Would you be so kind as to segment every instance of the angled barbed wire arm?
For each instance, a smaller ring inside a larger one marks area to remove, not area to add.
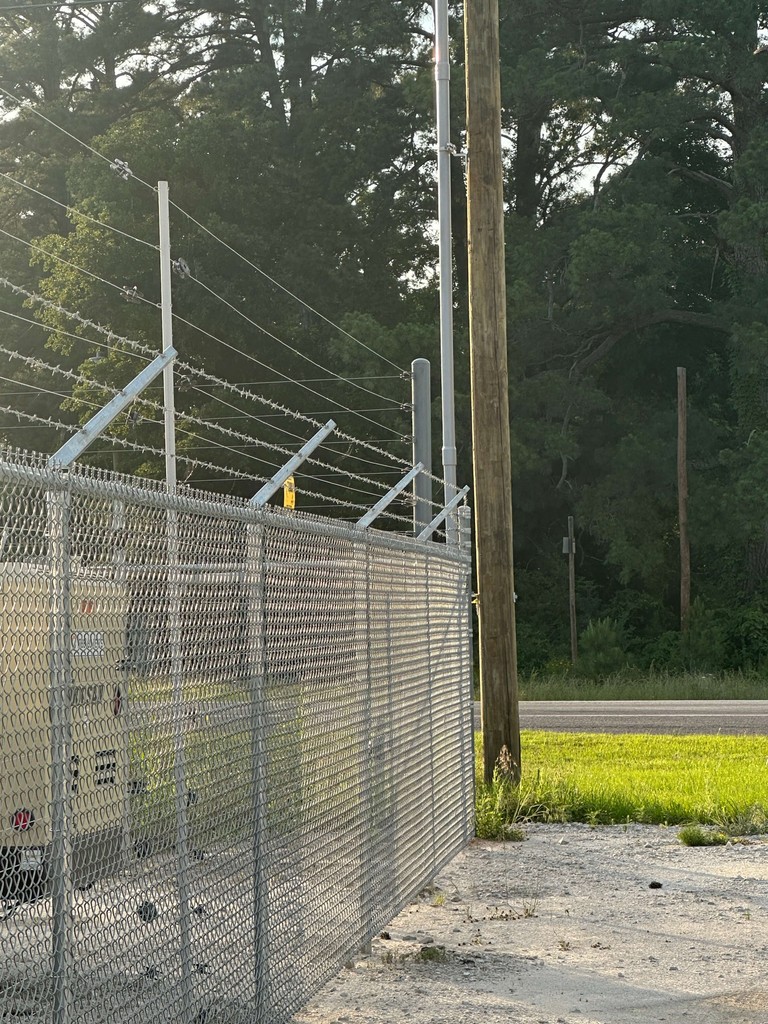
[[[322,443],[336,427],[336,423],[331,419],[310,438],[294,456],[250,499],[249,504],[257,509],[263,507],[266,503],[294,472]]]
[[[357,529],[366,529],[387,507],[425,468],[423,462],[419,462],[378,501],[375,506],[365,513],[355,525]]]
[[[106,429],[127,406],[173,362],[177,354],[175,349],[169,348],[147,366],[114,398],[89,419],[84,426],[49,458],[49,465],[61,468],[69,467]]]
[[[434,531],[460,503],[469,491],[469,486],[465,486],[454,497],[430,523],[427,527],[424,528],[418,536],[416,540],[423,541],[427,540]]]

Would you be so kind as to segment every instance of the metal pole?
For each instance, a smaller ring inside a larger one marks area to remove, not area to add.
[[[269,968],[269,937],[268,932],[269,910],[267,824],[268,808],[268,769],[266,739],[267,730],[265,680],[266,670],[266,537],[264,524],[249,523],[246,528],[246,551],[244,589],[246,599],[249,693],[251,704],[251,763],[254,824],[253,847],[254,869],[253,887],[254,959],[254,1009],[256,1022],[267,1022],[271,1010],[271,994]]]
[[[182,994],[181,1021],[186,1022],[192,1020],[194,994],[192,980],[192,964],[189,889],[190,862],[183,718],[183,664],[181,654],[181,613],[179,567],[178,512],[174,509],[167,510],[168,608],[170,663],[173,712],[175,725],[174,760],[175,799],[177,834],[176,850],[177,862],[177,884],[179,899],[180,951],[182,979]],[[171,256],[170,241],[168,183],[159,181],[158,188],[162,334],[163,353],[172,348]],[[166,485],[169,494],[176,493],[175,419],[173,365],[172,361],[163,369]]]
[[[575,567],[575,548],[574,517],[568,516],[568,554],[569,576],[569,610],[571,658],[573,664],[577,662],[578,651],[576,608]]]
[[[687,459],[687,402],[686,367],[677,367],[677,405],[678,417],[677,462],[678,500],[680,559],[680,613],[681,633],[687,633],[690,624],[691,567],[688,527],[688,482]]]
[[[463,504],[458,509],[460,550],[467,556],[467,568],[460,573],[458,586],[459,620],[463,625],[461,644],[462,694],[461,733],[462,784],[464,819],[464,839],[468,843],[475,831],[474,809],[475,805],[475,783],[473,738],[474,724],[473,638],[472,623],[472,576],[471,565],[472,543],[472,523],[470,506]],[[470,727],[468,736],[466,726]]]
[[[73,912],[72,839],[72,706],[70,566],[69,561],[69,492],[62,488],[47,493],[50,579],[51,593],[49,638],[50,677],[49,702],[51,721],[51,860],[53,1024],[68,1024],[71,1019],[72,979],[72,916]]]
[[[445,505],[449,504],[456,492],[456,469],[457,461],[455,433],[453,326],[453,298],[451,228],[451,201],[450,80],[448,14],[448,0],[435,0],[435,53],[439,248],[441,381],[443,436],[442,458],[445,487]],[[452,514],[447,522],[447,542],[454,545],[459,540],[456,519]]]
[[[430,361],[418,357],[411,363],[412,404],[413,466],[421,462],[425,469],[414,479],[414,535],[418,535],[422,529],[429,524],[431,516],[432,488],[431,474],[432,470],[431,403],[430,382]]]
[[[169,203],[168,183],[161,180],[158,184],[159,238],[161,291],[161,320],[163,353],[173,347],[172,306],[171,282],[172,278],[171,265]],[[166,483],[170,492],[175,490],[176,482],[175,415],[174,398],[174,378],[173,363],[171,362],[163,369]]]

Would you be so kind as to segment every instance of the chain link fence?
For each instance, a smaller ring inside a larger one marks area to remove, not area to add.
[[[37,457],[0,452],[0,597],[2,680],[0,699],[0,1003],[3,1019],[56,1024],[285,1022],[469,840],[474,827],[468,556],[453,548],[276,510],[257,512],[242,502],[182,490],[171,497],[162,486],[88,470],[56,472]]]

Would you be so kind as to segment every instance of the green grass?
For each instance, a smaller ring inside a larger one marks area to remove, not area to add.
[[[627,672],[608,677],[602,681],[589,680],[569,673],[545,674],[534,674],[520,683],[520,697],[524,700],[597,700],[664,699],[768,699],[768,682],[764,675],[733,673],[710,674],[702,673],[673,674],[648,672]]]
[[[611,735],[523,732],[522,739],[523,778],[518,787],[499,769],[492,787],[482,782],[482,738],[476,734],[477,778],[476,826],[479,837],[500,838],[513,826],[525,821],[582,822],[593,824],[641,823],[714,825],[731,836],[768,830],[768,737]]]

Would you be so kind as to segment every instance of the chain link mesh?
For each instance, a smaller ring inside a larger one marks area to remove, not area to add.
[[[360,949],[472,837],[472,792],[469,559],[453,549],[276,510],[256,512],[243,503],[185,491],[171,497],[161,486],[88,470],[54,471],[37,458],[3,451],[0,455],[0,595],[2,686],[0,694],[0,1005],[6,1018],[55,1024],[286,1022],[354,951]]]

